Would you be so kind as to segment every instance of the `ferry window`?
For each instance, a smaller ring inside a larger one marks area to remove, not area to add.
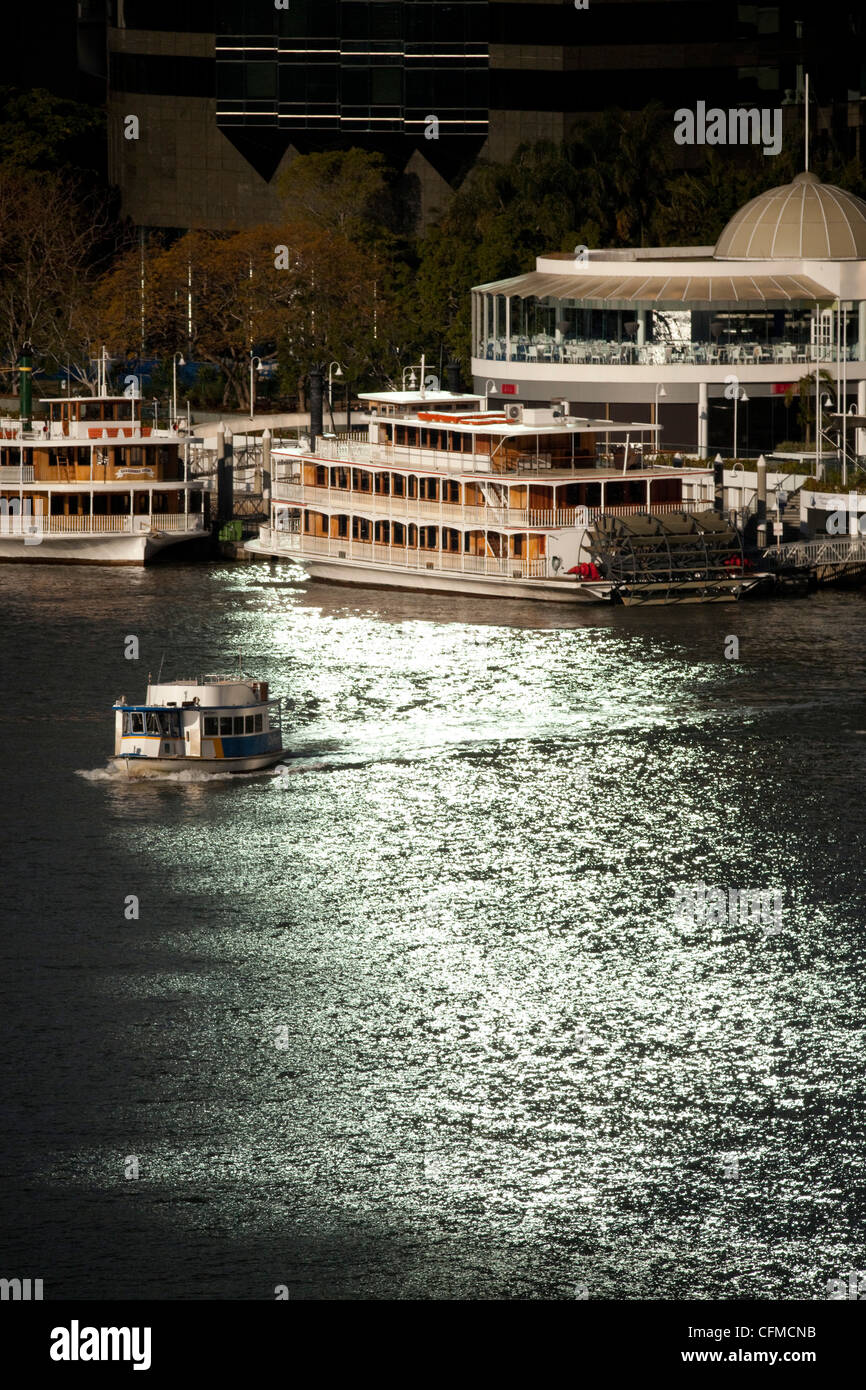
[[[132,712],[126,714],[124,722],[124,734],[143,734],[144,730],[144,716],[139,712]]]
[[[146,722],[147,724],[147,733],[150,735],[161,736],[161,730],[159,716],[153,713],[148,713]]]
[[[207,737],[214,737],[218,735],[218,718],[211,716],[204,717],[204,735]]]
[[[418,481],[416,477],[410,476],[407,480],[408,486],[407,495],[411,500],[417,497],[417,485]]]
[[[393,475],[392,486],[393,495],[399,497],[404,497],[404,479],[402,475]]]
[[[260,714],[254,716],[254,732],[261,732],[263,727],[263,716]]]
[[[232,717],[220,717],[220,736],[231,736],[232,732]]]
[[[459,503],[459,483],[450,479],[443,487],[447,487],[448,500],[453,503]]]
[[[326,486],[328,481],[327,476],[327,471],[324,465],[316,465],[316,486]]]
[[[234,736],[243,735],[244,734],[244,719],[243,715],[238,717],[234,717]]]
[[[337,531],[338,537],[345,538],[348,536],[348,517],[344,515],[337,517]]]
[[[524,552],[524,538],[516,534],[513,538],[513,555],[516,557],[522,557]]]
[[[245,716],[245,733],[250,734],[254,732],[254,716],[250,715]]]

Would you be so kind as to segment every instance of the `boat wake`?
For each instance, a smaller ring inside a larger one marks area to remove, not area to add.
[[[176,784],[194,784],[242,780],[271,775],[271,769],[248,772],[206,772],[193,769],[188,769],[171,772],[158,771],[138,772],[134,778],[129,776],[124,768],[109,767],[89,770],[78,769],[75,774],[91,782],[136,783],[146,782]]]

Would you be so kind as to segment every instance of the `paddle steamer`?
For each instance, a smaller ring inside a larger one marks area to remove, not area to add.
[[[100,564],[146,564],[167,548],[203,535],[206,520],[202,480],[189,479],[186,459],[193,436],[182,439],[177,430],[146,425],[140,417],[140,397],[107,395],[102,372],[99,395],[44,400],[47,419],[30,419],[29,386],[22,393],[21,418],[0,420],[0,560]]]
[[[599,516],[657,515],[712,506],[712,471],[706,467],[671,467],[653,463],[657,425],[573,417],[565,401],[541,409],[511,403],[491,409],[483,396],[425,389],[363,393],[371,415],[366,433],[346,438],[320,436],[307,446],[274,450],[269,523],[246,548],[251,553],[296,561],[312,578],[357,585],[554,601],[597,601],[611,597],[612,585],[593,562],[592,529]]]

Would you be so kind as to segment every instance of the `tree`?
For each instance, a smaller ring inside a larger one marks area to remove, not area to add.
[[[794,399],[798,399],[798,412],[799,422],[804,432],[806,445],[812,443],[812,430],[816,423],[816,390],[820,390],[821,396],[829,394],[835,406],[836,396],[836,386],[830,374],[825,368],[819,368],[815,373],[803,375],[797,382],[788,386],[785,392],[785,404],[790,407]]]
[[[302,377],[314,362],[358,354],[374,335],[375,304],[370,290],[376,279],[376,261],[345,238],[304,221],[280,226],[262,226],[228,235],[195,231],[181,237],[168,247],[152,241],[146,249],[144,268],[144,346],[148,352],[166,355],[181,350],[192,359],[218,367],[224,380],[223,405],[248,408],[250,357],[280,348],[281,359]],[[140,254],[133,250],[120,259],[100,285],[97,303],[100,330],[116,355],[138,354],[142,351]],[[192,333],[187,326],[188,293],[191,297]]]
[[[657,101],[641,110],[631,112],[612,107],[576,132],[568,153],[579,179],[576,213],[582,235],[578,239],[590,247],[646,246],[654,212],[669,174],[672,133],[669,115]]]
[[[5,269],[0,284],[0,350],[7,364],[15,363],[22,341],[31,339],[41,360],[62,368],[68,362],[75,377],[88,376],[89,354],[85,341],[91,336],[91,301],[98,265],[112,224],[105,201],[99,194],[83,195],[74,182],[59,175],[4,168],[0,170],[0,261]]]
[[[105,112],[58,96],[43,89],[23,90],[12,87],[0,88],[0,163],[7,169],[59,172],[87,169],[93,181],[93,142],[105,137]]]
[[[383,231],[391,228],[392,214],[386,162],[381,154],[354,148],[349,150],[297,155],[278,180],[278,191],[285,200],[287,215],[292,221],[307,221],[325,231],[336,232],[350,240],[368,244],[377,240]]]

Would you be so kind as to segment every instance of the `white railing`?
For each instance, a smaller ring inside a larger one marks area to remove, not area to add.
[[[19,466],[0,466],[0,484],[12,485],[23,483],[32,483],[34,476],[34,470],[33,465],[21,465]]]
[[[306,557],[328,556],[335,559],[358,560],[418,571],[440,571],[488,574],[505,578],[543,578],[549,575],[547,558],[500,557],[493,555],[470,555],[465,553],[418,549],[332,537],[328,538],[281,532],[274,528],[261,528],[260,539],[263,545],[293,554],[301,560]]]
[[[357,514],[404,523],[413,521],[451,523],[483,529],[495,526],[541,528],[556,528],[590,524],[600,515],[628,516],[650,511],[655,514],[665,514],[688,509],[687,502],[657,503],[647,508],[646,503],[597,507],[575,507],[551,509],[523,509],[482,505],[464,505],[398,497],[298,483],[274,483],[271,499],[276,503],[295,503],[322,509],[332,514]]]
[[[153,531],[181,532],[202,530],[203,522],[201,514],[159,514],[135,516],[123,515],[41,515],[37,513],[28,519],[50,534],[101,534],[112,533],[138,534]]]
[[[480,341],[476,359],[540,365],[553,364],[576,366],[692,365],[717,366],[733,364],[742,366],[789,365],[836,361],[837,349],[834,344],[778,342],[774,343],[720,344],[701,342],[654,342],[638,345],[628,342],[566,339],[560,342],[542,338],[532,343],[512,338],[509,351],[506,339]],[[858,344],[839,350],[840,359],[860,361]]]

